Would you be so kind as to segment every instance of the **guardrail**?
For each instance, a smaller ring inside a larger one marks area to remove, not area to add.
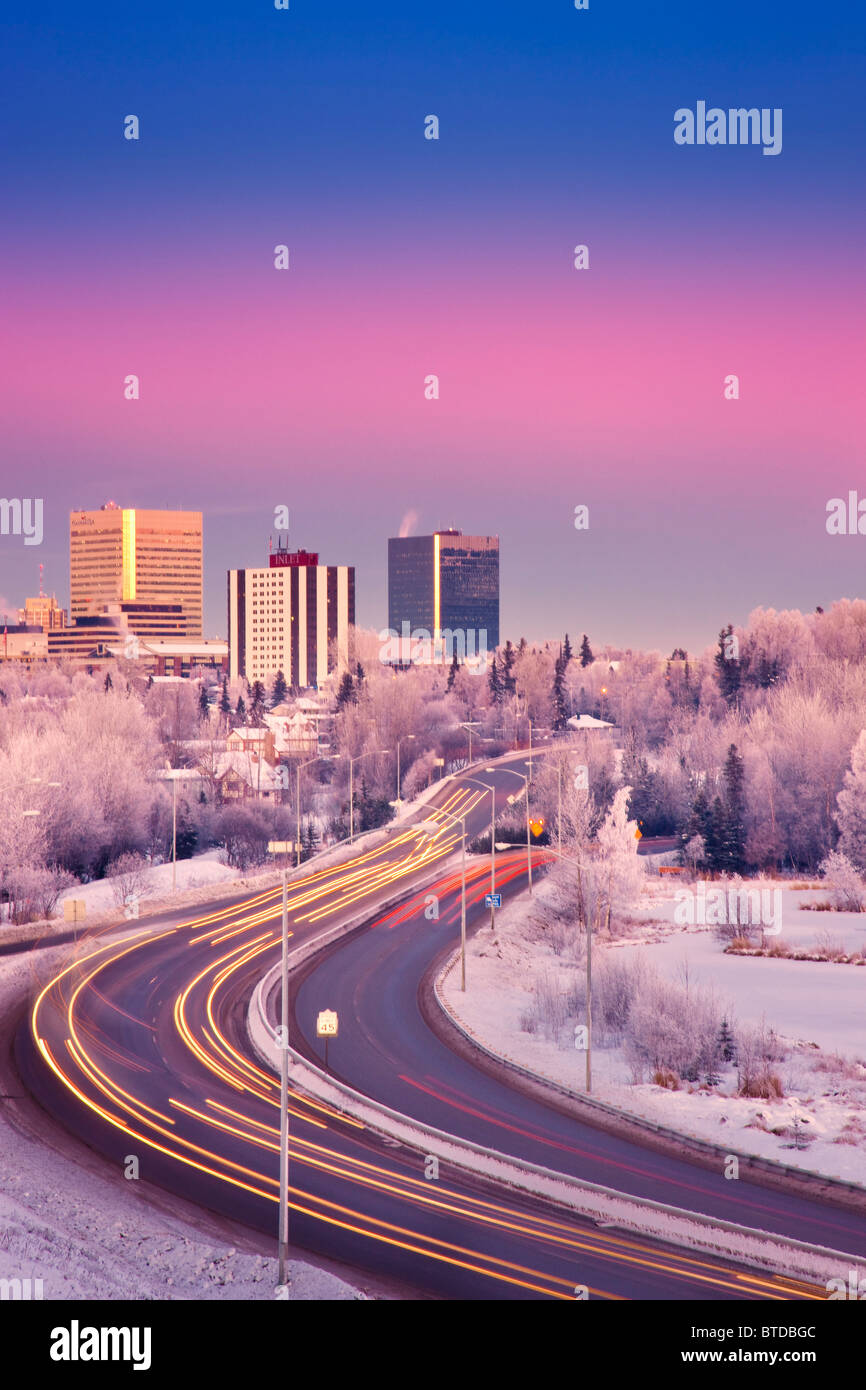
[[[435,1156],[456,1167],[539,1197],[606,1228],[615,1227],[732,1260],[756,1269],[823,1283],[865,1263],[860,1257],[633,1196],[529,1163],[427,1126],[365,1096],[333,1078],[289,1046],[292,1085],[365,1123],[369,1128],[426,1156]],[[277,1073],[281,1054],[276,1027],[269,1022],[269,1003],[279,984],[281,968],[278,963],[258,982],[248,1009],[248,1032],[257,1054]],[[369,911],[290,951],[290,971],[340,937],[362,928],[369,920]],[[394,900],[403,902],[405,893]]]
[[[859,1184],[836,1178],[729,1147],[723,1147],[652,1121],[604,1102],[583,1092],[573,1090],[543,1073],[529,1068],[488,1046],[452,1011],[440,987],[456,964],[457,956],[452,954],[433,982],[433,991],[437,1003],[449,1022],[472,1045],[502,1067],[557,1092],[580,1106],[621,1121],[626,1119],[629,1124],[667,1139],[681,1147],[684,1143],[718,1160],[720,1169],[728,1156],[735,1157],[741,1165],[772,1173],[781,1178],[795,1178],[801,1182],[816,1178],[825,1186],[866,1199],[866,1188]]]

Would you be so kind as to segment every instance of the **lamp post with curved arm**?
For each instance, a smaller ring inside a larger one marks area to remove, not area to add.
[[[586,917],[586,1013],[587,1025],[586,1068],[586,1090],[588,1094],[592,1088],[591,1073],[591,1043],[592,1021],[591,996],[592,978],[592,931],[591,912],[587,912]],[[562,853],[549,846],[544,846],[544,852],[553,855],[561,860],[575,864],[580,870],[580,861],[571,856]]]
[[[354,786],[353,775],[354,763],[366,757],[376,754],[388,753],[391,750],[385,750],[376,748],[362,753],[353,757],[349,757],[350,771],[350,832],[349,839],[352,844],[354,837]]]
[[[452,822],[459,823],[461,827],[461,860],[462,864],[461,873],[462,882],[461,901],[461,990],[465,992],[466,984],[465,952],[466,948],[466,815],[460,816],[437,807],[434,814],[443,816]],[[420,827],[424,832],[432,837],[441,827],[433,819],[421,823]]]
[[[300,775],[302,770],[306,767],[321,760],[318,756],[299,764],[296,768],[296,823],[297,829],[296,852],[296,865],[300,867],[301,859],[301,819],[300,796]]]
[[[490,923],[491,931],[495,930],[495,909],[492,899],[495,892],[495,787],[474,777],[465,777],[460,780],[472,782],[476,785],[484,787],[491,795],[491,883],[490,887],[491,899],[491,919]]]
[[[497,769],[485,768],[487,772],[500,771],[516,777],[523,782],[526,796],[526,835],[528,880],[530,897],[532,893],[532,870],[529,813],[529,781],[526,775],[518,773],[510,768],[501,767]],[[516,794],[508,798],[510,805],[518,799],[518,795]]]
[[[398,806],[402,803],[401,792],[400,758],[402,742],[406,740],[414,740],[417,736],[413,733],[409,733],[398,739],[396,745],[397,762],[396,789]]]

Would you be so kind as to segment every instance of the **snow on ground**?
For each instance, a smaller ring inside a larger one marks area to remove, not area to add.
[[[241,1237],[245,1248],[234,1246],[222,1236],[219,1219],[203,1212],[199,1222],[171,1210],[179,1206],[168,1194],[158,1206],[104,1161],[87,1157],[85,1166],[59,1151],[63,1144],[43,1143],[16,1107],[8,1103],[0,1107],[0,1279],[41,1279],[43,1299],[64,1300],[102,1299],[122,1300],[159,1299],[232,1300],[275,1299],[277,1260],[260,1252],[269,1246],[255,1231]],[[366,1297],[333,1274],[298,1260],[290,1264],[290,1300],[346,1300]],[[62,947],[0,960],[0,1015],[7,1014],[15,997],[32,982],[37,953],[40,978],[63,959]]]
[[[711,1142],[857,1183],[866,1183],[866,970],[853,966],[726,956],[711,929],[673,926],[673,886],[653,884],[634,928],[644,939],[594,945],[594,963],[608,951],[643,952],[661,973],[680,980],[683,961],[688,960],[690,984],[709,986],[737,1022],[774,1026],[786,1047],[786,1059],[773,1067],[783,1081],[784,1098],[770,1101],[737,1097],[734,1069],[726,1068],[720,1087],[704,1088],[686,1083],[676,1092],[649,1083],[634,1085],[621,1047],[593,1047],[593,1092],[596,1098],[631,1113]],[[539,905],[556,900],[557,890],[548,877],[539,883],[531,900],[526,892],[498,913],[495,934],[482,927],[467,946],[467,991],[461,994],[457,969],[448,970],[441,988],[449,1008],[490,1050],[578,1093],[585,1088],[585,1053],[574,1048],[574,1017],[549,1037],[523,1028],[538,982],[554,980],[563,995],[583,970],[565,951],[554,952],[549,933],[540,927]],[[796,1117],[810,1139],[801,1151],[793,1146],[791,1127]],[[862,924],[845,922],[841,929],[855,939]],[[819,914],[820,923],[846,914]],[[792,930],[807,931],[792,915]]]
[[[773,940],[785,943],[793,949],[807,950],[816,946],[828,935],[849,953],[866,949],[866,913],[809,910],[802,904],[825,903],[829,892],[822,886],[810,886],[803,889],[794,889],[784,880],[762,879],[743,881],[743,887],[774,892],[778,890],[781,896],[781,932],[775,937],[767,937],[768,944]],[[675,925],[676,890],[695,887],[684,880],[655,877],[651,868],[648,872],[646,888],[641,904],[633,910],[635,915]],[[708,888],[720,886],[712,883]]]
[[[142,872],[144,886],[138,910],[142,914],[195,900],[195,891],[225,884],[236,885],[241,889],[249,884],[258,890],[279,882],[279,874],[271,864],[243,872],[229,867],[221,861],[222,850],[214,848],[188,859],[178,860],[176,866],[176,888],[172,891],[172,862],[145,867]],[[412,799],[403,801],[391,822],[377,830],[356,835],[353,845],[345,841],[321,850],[310,860],[304,862],[301,872],[311,872],[384,842],[391,826],[400,825],[413,817],[440,790],[440,783],[436,781]],[[85,901],[87,925],[102,917],[121,918],[124,909],[116,903],[114,883],[109,877],[86,884],[76,883],[60,895],[55,912],[55,924],[62,919],[64,898]],[[2,938],[11,940],[14,929],[9,929],[9,935]]]
[[[176,867],[176,890],[180,893],[193,889],[238,880],[243,876],[220,861],[220,849],[213,849],[188,859],[178,860]],[[62,915],[64,898],[85,900],[87,917],[118,909],[115,899],[115,886],[110,877],[85,884],[76,884],[62,894],[58,901],[57,914]],[[172,863],[168,862],[143,869],[143,878],[146,885],[141,902],[142,910],[149,906],[151,900],[158,901],[168,897],[172,890]]]
[[[654,918],[659,925],[650,928],[639,944],[620,943],[619,948],[633,953],[652,945],[650,959],[660,972],[673,979],[680,979],[685,966],[694,984],[713,986],[721,997],[732,1002],[733,1014],[742,1021],[759,1025],[763,1016],[786,1039],[817,1044],[823,1050],[866,1058],[866,968],[823,961],[793,961],[726,954],[712,927],[679,927],[674,924],[675,897],[673,885],[650,881],[644,903],[634,916]],[[795,892],[779,883],[763,882],[771,889],[781,889],[781,934],[765,940],[782,942],[795,949],[810,949],[819,943],[823,932],[840,941],[849,952],[866,948],[866,915],[848,912],[817,913],[798,909],[799,901],[821,899],[822,894]]]
[[[225,897],[225,889],[241,893],[246,889],[258,893],[280,885],[282,870],[269,864],[244,871],[229,868],[219,861],[220,849],[213,849],[190,859],[177,862],[177,879],[175,892],[171,888],[172,863],[144,868],[145,891],[139,898],[139,917],[145,919],[158,913],[201,907]],[[86,909],[83,930],[88,931],[121,925],[128,919],[134,927],[136,919],[116,904],[111,879],[74,885],[59,898],[55,916],[51,920],[15,926],[0,921],[0,943],[43,940],[52,933],[67,932],[71,924],[62,917],[62,898],[85,899]],[[333,866],[384,843],[392,831],[389,827],[356,835],[353,844],[345,840],[318,852],[299,867],[289,867],[289,883]]]

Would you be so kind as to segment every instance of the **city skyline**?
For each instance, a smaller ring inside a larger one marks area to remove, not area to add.
[[[563,633],[589,633],[594,645],[666,653],[681,645],[696,655],[715,644],[721,626],[745,626],[751,612],[762,607],[812,612],[838,599],[863,597],[866,585],[833,588],[830,576],[838,569],[844,574],[858,568],[852,550],[845,556],[839,545],[857,547],[856,537],[843,531],[830,534],[827,525],[830,503],[820,514],[822,538],[831,547],[828,553],[846,562],[829,567],[813,603],[807,593],[800,603],[779,596],[774,604],[765,594],[751,600],[743,594],[740,608],[709,610],[703,624],[699,617],[682,624],[674,613],[663,616],[656,629],[660,636],[655,643],[629,639],[640,627],[639,621],[626,613],[615,617],[610,628],[600,629],[585,617],[599,601],[597,594],[574,602],[561,629],[552,626],[548,615],[553,604],[548,593],[538,615],[526,628],[508,620],[505,595],[522,586],[524,576],[507,559],[526,553],[517,536],[507,538],[507,558],[500,575],[500,643],[523,636],[535,644],[561,639]],[[208,509],[202,505],[204,594],[202,634],[209,639],[227,640],[225,588],[227,574],[231,569],[260,568],[275,531],[272,514],[240,513],[230,518],[220,511],[210,523]],[[69,528],[72,515],[83,515],[81,507],[72,508],[65,518],[66,555],[47,545],[29,550],[18,544],[19,566],[12,564],[8,537],[0,551],[0,569],[6,586],[0,585],[0,620],[17,624],[27,596],[37,594],[41,585],[46,595],[54,594],[71,619]],[[388,630],[388,528],[370,544],[358,542],[359,552],[379,551],[380,559],[366,566],[353,562],[350,566],[359,577],[356,596],[356,619],[358,626],[381,633]],[[280,537],[304,537],[293,548],[315,545],[327,562],[337,554],[336,541],[302,522]],[[223,554],[209,540],[210,532],[224,533],[224,521],[231,520],[231,533],[245,536]],[[410,537],[421,534],[422,517],[412,507],[403,512],[401,524]],[[185,511],[189,509],[140,505],[125,497],[123,505],[112,503],[113,508],[142,512]],[[738,557],[738,569],[749,558],[745,538],[729,537]],[[707,573],[689,576],[690,587],[707,588]],[[454,508],[437,507],[435,515],[453,517]],[[64,583],[56,583],[58,559]],[[796,592],[804,594],[807,590],[801,578]],[[9,579],[18,576],[19,588],[13,589]],[[52,525],[46,520],[46,538]],[[438,524],[430,530],[447,530]],[[105,503],[87,512],[101,510]]]

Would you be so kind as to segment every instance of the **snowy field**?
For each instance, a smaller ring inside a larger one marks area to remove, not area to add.
[[[642,906],[633,913],[649,922],[638,944],[619,943],[613,948],[633,952],[651,948],[652,963],[670,979],[682,979],[685,967],[695,984],[713,987],[740,1020],[758,1025],[763,1018],[788,1040],[816,1044],[825,1051],[866,1058],[866,967],[822,961],[796,961],[728,955],[710,926],[679,927],[674,924],[675,901],[673,884],[650,879]],[[793,891],[779,883],[765,882],[769,888],[781,890],[781,932],[774,940],[803,951],[816,947],[827,934],[850,952],[866,949],[866,913],[809,911],[801,909],[798,904],[827,897],[819,891]]]
[[[778,1032],[786,1056],[773,1067],[783,1083],[784,1097],[768,1100],[737,1096],[734,1068],[724,1068],[717,1088],[683,1082],[677,1091],[645,1082],[636,1085],[622,1047],[593,1047],[593,1090],[596,1097],[619,1108],[702,1139],[866,1185],[866,970],[857,966],[726,956],[710,928],[674,926],[674,885],[652,881],[629,930],[632,938],[594,949],[594,963],[613,953],[640,954],[665,977],[682,984],[687,966],[689,987],[709,989],[735,1025],[764,1023]],[[574,1048],[574,1016],[550,1030],[525,1028],[537,991],[553,987],[565,996],[584,970],[543,925],[545,903],[558,897],[548,877],[540,882],[531,901],[526,892],[498,914],[495,936],[481,928],[467,948],[467,992],[461,995],[456,970],[447,975],[443,988],[448,1006],[485,1046],[523,1066],[580,1093],[585,1086],[585,1053]],[[853,944],[863,944],[866,918],[857,914],[797,912],[796,902],[819,895],[794,893],[784,906],[783,933],[805,944],[826,926]],[[795,1148],[794,1121],[800,1134]]]

